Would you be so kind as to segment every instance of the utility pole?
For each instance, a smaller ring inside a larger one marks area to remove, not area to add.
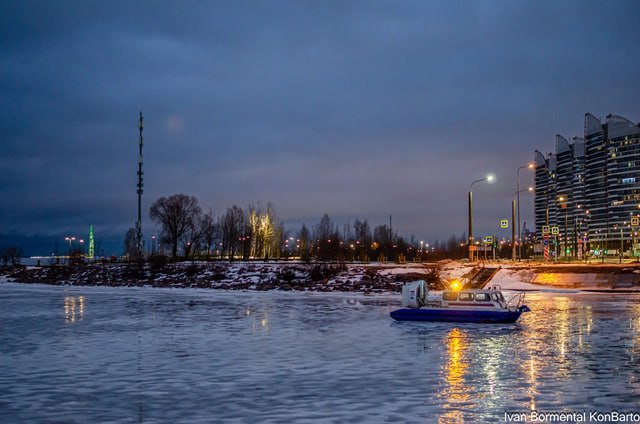
[[[142,224],[141,202],[143,191],[143,173],[142,169],[143,163],[143,157],[142,153],[143,147],[143,116],[140,110],[139,119],[139,149],[138,168],[137,199],[138,203],[136,228],[137,248],[137,252],[139,256],[143,255]]]
[[[514,261],[515,262],[517,258],[516,253],[516,225],[520,225],[515,222],[516,218],[516,200],[515,197],[512,201],[511,207],[512,219],[512,226],[511,224],[512,230],[511,236],[512,242],[512,261]]]
[[[392,216],[390,213],[389,218],[389,242],[387,254],[387,261],[390,261],[391,257],[391,253],[393,248],[393,240],[392,221]]]

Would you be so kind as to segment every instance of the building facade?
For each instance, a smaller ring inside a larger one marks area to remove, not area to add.
[[[597,254],[613,254],[628,253],[637,246],[640,212],[640,126],[621,116],[608,115],[604,123],[592,114],[586,113],[584,123],[584,138],[574,136],[571,141],[560,135],[556,136],[556,152],[545,155],[538,151],[535,152],[535,232],[539,252],[543,245],[552,246],[552,254],[562,257],[578,257],[589,252]]]

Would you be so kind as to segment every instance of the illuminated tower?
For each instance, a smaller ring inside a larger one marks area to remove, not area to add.
[[[95,256],[95,249],[94,238],[93,225],[90,225],[89,236],[89,245],[88,258],[92,260]]]
[[[138,204],[136,228],[137,250],[138,255],[143,255],[143,249],[141,211],[141,202],[143,191],[143,173],[142,169],[143,163],[143,157],[142,153],[143,145],[143,116],[140,110],[139,121],[139,148],[138,171],[137,173],[138,177],[137,191],[138,199]]]

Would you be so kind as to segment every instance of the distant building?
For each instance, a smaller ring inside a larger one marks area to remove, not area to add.
[[[632,225],[640,215],[640,126],[620,116],[608,115],[605,123],[588,112],[584,122],[584,138],[573,137],[571,142],[561,135],[556,135],[556,152],[546,154],[535,151],[535,232],[539,252],[544,238],[544,231],[556,227],[558,235],[548,233],[547,239],[557,243],[555,250],[559,256],[576,256],[587,249],[600,251],[615,249],[630,250],[637,241],[639,227]]]

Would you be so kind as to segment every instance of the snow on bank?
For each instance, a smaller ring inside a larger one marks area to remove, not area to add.
[[[538,273],[532,270],[519,268],[501,268],[488,284],[488,286],[499,285],[503,290],[526,291],[535,291],[557,293],[596,293],[605,291],[610,293],[621,292],[635,292],[640,293],[640,287],[625,283],[625,274],[616,276],[617,279],[610,280],[610,275],[604,274],[542,273]]]
[[[571,290],[564,289],[560,289],[533,284],[530,282],[534,279],[536,275],[534,272],[530,272],[514,269],[500,269],[488,284],[489,286],[498,285],[505,290],[541,291],[564,292],[570,291],[575,292],[580,291],[575,289]]]
[[[412,263],[404,264],[382,263],[315,263],[307,264],[294,261],[280,262],[186,262],[169,264],[158,269],[147,267],[144,271],[124,264],[93,265],[78,267],[55,266],[51,267],[27,267],[21,271],[6,275],[0,275],[0,284],[12,282],[86,286],[146,286],[176,288],[205,288],[223,290],[263,290],[295,291],[385,293],[399,293],[404,282],[423,279],[431,282],[436,272],[443,282],[458,279],[470,278],[483,264],[446,260],[435,263]],[[640,292],[640,277],[631,266],[615,268],[594,266],[577,269],[567,266],[549,267],[543,264],[486,263],[485,267],[498,270],[488,285],[499,285],[505,290],[520,290],[574,293],[587,291],[628,292]]]

